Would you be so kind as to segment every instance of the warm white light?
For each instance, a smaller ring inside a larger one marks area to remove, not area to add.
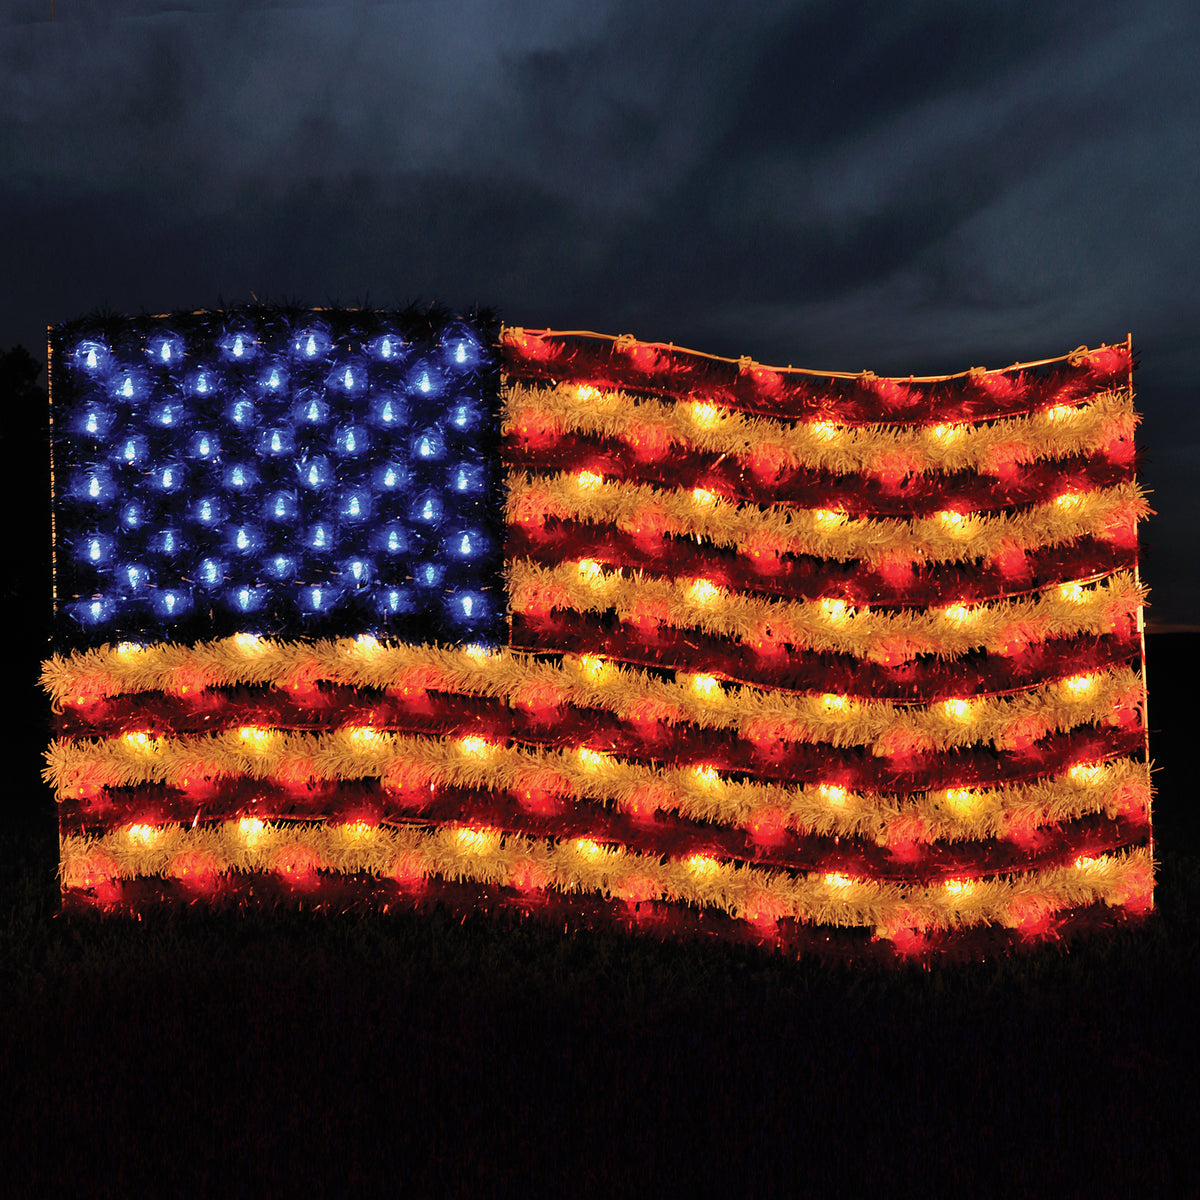
[[[721,697],[723,693],[718,681],[715,676],[704,674],[691,676],[690,685],[693,691],[707,699],[715,699]]]
[[[846,619],[848,606],[845,600],[828,598],[820,601],[820,605],[827,618],[835,623]]]
[[[961,815],[965,815],[974,809],[976,802],[976,794],[971,788],[949,788],[944,793],[944,800],[951,809]]]
[[[593,655],[582,655],[578,661],[582,673],[593,683],[601,681],[609,672],[610,668],[604,659]]]
[[[1087,593],[1084,587],[1078,583],[1068,583],[1060,586],[1059,591],[1060,598],[1066,601],[1077,603],[1082,603],[1086,598]]]
[[[581,471],[577,477],[577,482],[580,488],[587,490],[598,488],[604,481],[601,475],[588,471]]]
[[[488,852],[497,846],[499,841],[499,835],[495,830],[464,827],[455,831],[455,839],[461,849],[466,852],[480,854]]]
[[[702,403],[692,403],[691,408],[691,415],[693,420],[702,427],[709,427],[716,423],[720,415],[719,410],[713,405]]]
[[[853,879],[848,875],[841,873],[828,873],[823,876],[824,882],[827,886],[838,889],[844,889],[850,887],[853,883]]]
[[[264,833],[265,825],[261,819],[253,817],[243,817],[238,822],[238,833],[247,843],[252,844]]]
[[[834,424],[830,422],[816,422],[809,426],[812,433],[821,440],[826,441],[832,441],[838,439],[840,431],[838,427]]]
[[[962,699],[949,699],[944,701],[942,706],[945,713],[952,718],[959,721],[965,721],[969,719],[972,711],[971,703]]]
[[[578,756],[584,769],[594,772],[602,769],[610,763],[610,757],[603,753],[594,751],[582,746],[578,751]]]
[[[1063,687],[1072,698],[1081,698],[1087,695],[1094,689],[1098,682],[1098,677],[1094,674],[1080,674],[1064,680]]]
[[[697,579],[689,586],[687,594],[689,599],[694,603],[708,605],[716,602],[722,596],[722,589],[710,581],[703,579]]]
[[[844,805],[847,799],[847,789],[843,786],[827,784],[820,784],[818,788],[818,793],[825,802],[835,807],[840,807]]]
[[[960,604],[953,604],[944,610],[945,617],[954,624],[963,625],[970,624],[977,618],[979,610]]]
[[[154,825],[140,823],[131,825],[127,832],[129,840],[138,844],[145,845],[151,844],[156,838],[158,831]]]
[[[720,865],[717,860],[709,856],[699,854],[695,854],[685,860],[685,865],[695,874],[705,877],[716,873]]]

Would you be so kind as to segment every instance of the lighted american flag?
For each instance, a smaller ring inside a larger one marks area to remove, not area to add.
[[[48,662],[44,679],[63,715],[48,770],[61,806],[65,895],[74,903],[133,904],[181,894],[211,902],[264,895],[317,897],[333,905],[441,902],[676,932],[710,932],[802,950],[890,953],[1027,941],[1145,910],[1152,888],[1136,525],[1148,510],[1134,478],[1130,348],[1125,344],[1021,368],[920,382],[782,371],[624,339],[507,329],[493,345],[480,325],[445,315],[419,345],[396,316],[275,316],[279,360],[301,387],[305,330],[325,330],[320,373],[328,430],[318,437],[301,422],[315,383],[256,423],[231,458],[266,477],[256,512],[288,484],[304,507],[293,533],[257,534],[263,570],[204,593],[188,575],[185,635],[84,651]],[[145,595],[130,583],[122,530],[60,528],[60,547],[110,537],[110,592],[59,598],[76,644],[98,594],[145,620],[166,577],[145,567]],[[480,487],[465,514],[447,504],[422,528],[421,504],[435,489],[371,490],[384,466],[420,472],[420,437],[448,439],[436,485],[469,464]],[[402,437],[381,436],[378,417],[388,396],[409,411],[432,355],[441,396]],[[228,413],[270,367],[233,368],[225,354],[217,412]],[[189,561],[234,560],[244,504],[214,550],[184,523]],[[139,422],[120,411],[94,444],[119,457]],[[99,455],[71,459],[78,480],[67,515],[86,509]],[[381,371],[369,355],[392,328],[405,365]],[[273,433],[302,447],[285,469],[262,451]],[[123,386],[120,363],[107,368],[101,424]],[[324,583],[338,599],[329,613],[312,612],[311,589]],[[407,558],[382,554],[382,527],[401,533]],[[184,477],[228,482],[225,458],[206,475],[181,460]],[[322,521],[335,551],[301,554]],[[261,588],[257,612],[238,611],[238,588]],[[148,358],[161,353],[159,326],[138,333]],[[482,418],[470,430],[452,430],[462,403]],[[270,576],[272,555],[296,561],[285,581]],[[57,356],[88,354],[79,328]],[[489,400],[491,361],[503,371],[503,390]],[[478,607],[465,625],[455,599],[467,593]],[[456,378],[451,364],[465,343],[473,357]],[[302,478],[319,460],[325,492]],[[502,540],[506,592],[495,583]],[[401,615],[387,593],[413,597]]]

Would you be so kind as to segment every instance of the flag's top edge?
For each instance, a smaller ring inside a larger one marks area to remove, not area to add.
[[[1076,367],[1087,366],[1094,374],[1102,371],[1111,376],[1133,368],[1131,333],[1122,342],[1091,347],[1083,344],[1064,354],[993,368],[974,366],[953,374],[881,376],[869,369],[852,372],[763,364],[746,355],[734,359],[670,343],[643,341],[628,334],[614,335],[581,330],[530,329],[506,324],[501,327],[500,343],[518,359],[535,361],[554,358],[567,348],[569,340],[591,345],[590,349],[625,355],[632,365],[646,371],[665,369],[669,363],[692,359],[707,363],[737,366],[740,373],[759,377],[761,382],[770,384],[769,376],[803,376],[817,379],[870,381],[916,384],[946,382],[1027,371],[1061,363]]]

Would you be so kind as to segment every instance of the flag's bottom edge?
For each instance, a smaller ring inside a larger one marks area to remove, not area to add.
[[[369,875],[327,874],[304,882],[283,878],[276,872],[231,873],[207,880],[201,889],[194,883],[156,876],[106,881],[93,887],[63,887],[61,901],[63,914],[133,916],[180,909],[203,913],[258,910],[296,911],[357,916],[447,911],[459,920],[482,916],[509,925],[531,922],[569,933],[596,931],[673,941],[727,943],[754,947],[791,958],[810,958],[846,962],[976,961],[1050,947],[1064,949],[1080,938],[1142,926],[1154,911],[1151,906],[1112,906],[1099,902],[1058,910],[1019,928],[982,924],[939,929],[902,929],[885,938],[869,928],[811,924],[788,918],[763,923],[735,918],[721,912],[660,900],[629,901],[612,898],[548,892],[531,893],[486,883],[425,878],[418,881],[401,881]]]

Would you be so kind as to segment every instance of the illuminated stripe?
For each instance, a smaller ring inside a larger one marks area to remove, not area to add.
[[[412,738],[364,728],[317,734],[251,727],[216,734],[167,739],[135,734],[101,740],[57,741],[49,748],[44,776],[59,800],[92,797],[102,789],[157,783],[185,790],[207,777],[219,783],[243,777],[293,786],[306,780],[378,780],[397,789],[438,785],[543,792],[613,804],[634,815],[658,808],[691,819],[745,827],[766,809],[778,813],[783,825],[801,832],[886,839],[888,829],[912,828],[912,818],[919,818],[923,839],[1004,837],[1017,821],[1022,827],[1099,811],[1114,815],[1149,801],[1148,768],[1127,759],[1077,762],[1057,777],[986,789],[970,781],[917,795],[856,791],[834,775],[828,782],[799,787],[745,780],[741,773],[728,774],[705,764],[660,768],[580,746],[561,750],[513,747],[480,738]]]
[[[1152,882],[1152,856],[1146,847],[1080,861],[1076,864],[981,881],[955,881],[918,888],[832,873],[800,875],[722,862],[700,855],[665,861],[583,838],[560,842],[526,838],[465,826],[425,831],[407,827],[273,823],[244,818],[208,828],[135,826],[96,838],[64,837],[59,869],[65,887],[95,886],[98,881],[156,875],[268,871],[308,877],[322,871],[415,876],[426,874],[512,886],[533,882],[534,888],[665,900],[712,909],[749,920],[789,918],[808,923],[870,927],[883,934],[901,924],[940,929],[986,923],[1012,924],[1023,900],[1037,898],[1055,910],[1098,902],[1116,906],[1145,899]]]
[[[970,471],[984,473],[1016,455],[1021,463],[1102,453],[1117,436],[1131,443],[1138,420],[1129,388],[1094,395],[1081,405],[1047,409],[1032,415],[1002,418],[989,423],[937,424],[920,427],[842,426],[827,420],[794,422],[755,417],[734,410],[684,399],[667,403],[567,382],[546,388],[517,384],[507,389],[504,434],[519,444],[522,423],[534,420],[558,433],[575,432],[631,444],[648,425],[671,442],[671,455],[692,453],[730,456],[752,469],[757,446],[770,445],[782,451],[794,466],[838,474],[869,474],[899,456],[917,473]]]
[[[1046,680],[1037,689],[1011,697],[951,697],[913,706],[832,694],[800,696],[739,686],[722,687],[714,676],[679,674],[673,681],[603,661],[568,656],[560,666],[503,650],[479,656],[433,647],[379,646],[368,661],[358,661],[362,645],[348,640],[267,648],[260,663],[246,661],[233,638],[189,649],[164,643],[135,653],[144,661],[131,669],[129,652],[98,651],[50,661],[45,667],[57,702],[69,704],[82,681],[94,687],[96,674],[108,667],[107,696],[168,692],[190,669],[211,687],[257,684],[284,689],[294,674],[297,651],[311,681],[402,693],[406,680],[421,681],[441,693],[485,696],[556,718],[560,707],[610,712],[624,721],[655,721],[734,731],[748,739],[769,735],[786,741],[869,747],[881,754],[883,739],[909,735],[934,750],[987,742],[1004,745],[1012,728],[1036,716],[1048,732],[1104,719],[1142,693],[1142,677],[1125,666],[1068,677],[1074,683]],[[180,722],[191,709],[207,729],[245,722],[244,704],[193,698],[204,689],[194,689],[180,701]],[[366,723],[372,704],[394,713],[368,693],[349,707],[331,711],[326,702],[317,709],[323,721]],[[270,696],[254,704],[261,718],[278,724]],[[411,698],[420,703],[426,692],[418,687]]]
[[[547,568],[528,562],[511,562],[507,569],[512,610],[537,614],[558,608],[590,613],[615,612],[621,621],[701,631],[749,643],[765,636],[780,643],[883,662],[902,643],[909,658],[928,653],[951,659],[981,648],[997,654],[1005,652],[1007,632],[1021,625],[1038,631],[1036,637],[1110,633],[1118,616],[1136,612],[1145,601],[1145,588],[1124,572],[1091,585],[1067,584],[1028,599],[1009,600],[972,607],[958,606],[898,613],[875,612],[835,599],[793,602],[773,601],[726,590],[710,580],[675,580],[628,577],[590,561]]]
[[[536,530],[548,516],[610,526],[661,541],[663,534],[698,538],[747,556],[802,555],[872,565],[886,559],[917,563],[965,562],[1070,542],[1086,536],[1112,537],[1124,521],[1131,525],[1149,514],[1150,508],[1136,483],[1077,493],[1068,491],[1051,501],[1002,515],[964,514],[950,510],[912,521],[888,518],[857,518],[829,509],[801,509],[780,505],[765,507],[732,503],[702,491],[661,489],[627,482],[581,481],[578,475],[560,474],[552,477],[510,475],[507,506],[508,523]]]

